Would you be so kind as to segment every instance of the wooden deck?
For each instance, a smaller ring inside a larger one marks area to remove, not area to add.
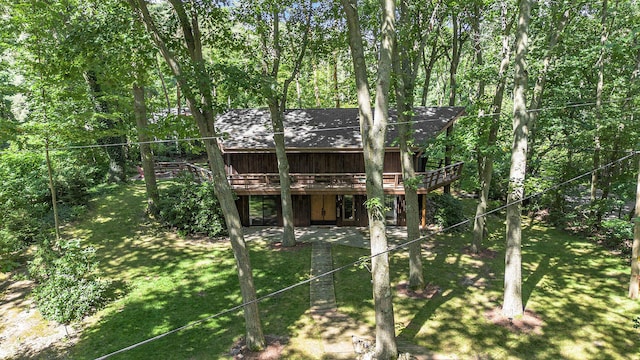
[[[295,195],[314,194],[366,194],[366,177],[364,173],[317,173],[313,174],[301,173],[290,173],[291,193]],[[227,176],[228,181],[238,195],[280,195],[280,178],[278,173],[270,173],[268,174],[232,174]],[[422,176],[423,180],[418,186],[418,194],[424,194],[458,180],[461,176],[463,163],[459,162],[442,168],[416,173],[417,176]],[[169,168],[190,171],[198,179],[210,181],[212,179],[210,170],[190,163],[182,162],[180,163],[158,163],[157,166],[165,169]],[[404,194],[404,189],[401,173],[386,173],[382,175],[385,193],[392,194]]]

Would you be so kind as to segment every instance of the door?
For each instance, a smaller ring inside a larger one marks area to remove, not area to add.
[[[336,224],[336,195],[311,195],[311,224]]]

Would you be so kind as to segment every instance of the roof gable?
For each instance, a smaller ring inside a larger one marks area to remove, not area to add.
[[[315,149],[361,149],[362,145],[357,108],[330,108],[326,109],[298,109],[286,110],[284,122],[285,132],[285,144],[288,149],[310,150]],[[232,110],[216,118],[216,128],[219,134],[223,135],[222,146],[225,151],[269,150],[275,148],[269,110],[263,109],[242,109]],[[463,107],[415,107],[414,111],[413,124],[415,143],[422,144],[438,135],[442,131],[453,124],[454,120],[465,112]],[[396,111],[391,110],[386,141],[388,148],[398,136]]]

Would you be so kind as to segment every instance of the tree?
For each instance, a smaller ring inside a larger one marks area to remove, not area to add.
[[[365,163],[367,202],[372,262],[373,293],[376,323],[376,342],[375,359],[395,359],[397,355],[392,297],[389,276],[389,266],[384,218],[384,194],[382,178],[384,157],[386,128],[388,120],[388,96],[390,84],[395,27],[395,4],[393,0],[381,0],[382,16],[380,22],[380,42],[375,97],[375,109],[372,114],[371,102],[359,16],[357,0],[341,0],[348,27],[349,42],[356,80],[360,125]]]
[[[449,106],[454,106],[456,102],[456,95],[458,91],[458,87],[456,78],[461,57],[461,53],[466,39],[463,29],[464,24],[460,18],[460,10],[451,7],[452,35],[452,40],[449,73]],[[452,143],[452,138],[453,126],[449,126],[446,130],[445,157],[444,165],[447,166],[451,165]],[[443,189],[444,193],[449,194],[451,191],[451,184],[446,184]]]
[[[415,85],[415,80],[430,31],[428,27],[421,24],[428,13],[428,9],[422,11],[424,4],[411,4],[406,1],[401,1],[399,9],[398,33],[393,60],[393,64],[395,76],[396,98],[398,115],[399,144],[402,170],[403,186],[405,191],[407,238],[407,242],[411,243],[409,247],[409,288],[418,289],[424,287],[424,280],[421,253],[421,243],[417,240],[420,236],[420,222],[417,186],[421,179],[415,175],[412,153],[410,147],[413,143],[412,130],[412,119]],[[428,23],[432,23],[438,11],[439,4],[435,4]]]
[[[528,122],[529,116],[526,106],[527,73],[526,58],[528,43],[528,32],[531,4],[529,0],[519,0],[519,16],[516,37],[515,70],[514,79],[513,140],[509,181],[506,239],[505,270],[503,312],[505,316],[512,318],[523,313],[521,285],[521,217],[522,201],[524,197],[524,185],[526,170]]]
[[[478,151],[478,158],[480,193],[474,221],[473,234],[473,240],[471,249],[473,253],[478,253],[482,247],[482,243],[486,233],[486,218],[484,215],[488,208],[489,193],[492,181],[495,148],[498,138],[498,133],[501,121],[501,115],[504,92],[506,86],[507,72],[510,60],[511,48],[510,43],[510,32],[513,22],[508,20],[508,7],[506,1],[502,1],[501,6],[501,16],[502,42],[501,59],[498,72],[498,81],[492,102],[489,129],[485,131],[486,124],[480,123],[480,129],[478,141],[486,141],[486,147],[484,151]],[[487,133],[485,140],[483,134]],[[487,117],[480,117],[483,120]]]
[[[422,55],[422,62],[424,74],[424,80],[422,88],[421,102],[421,106],[426,106],[427,104],[428,94],[430,87],[432,72],[436,63],[443,54],[444,47],[439,44],[440,39],[439,36],[442,25],[443,17],[438,15],[439,12],[436,12],[436,17],[432,18],[429,23],[431,43],[428,57],[425,52],[427,50],[423,48]]]
[[[260,83],[261,93],[269,108],[275,146],[280,182],[283,223],[283,229],[282,245],[288,247],[296,245],[292,201],[290,187],[289,165],[286,153],[284,118],[284,113],[287,106],[287,97],[290,84],[298,76],[307,47],[311,24],[312,3],[304,4],[266,1],[261,3],[251,1],[246,5],[253,8],[251,13],[245,14],[248,19],[257,18],[254,28],[259,34],[261,52],[256,53],[254,49],[248,49],[252,55],[257,55],[261,63],[261,76]],[[287,65],[291,67],[283,82],[278,79],[282,74],[282,65]],[[282,64],[286,60],[290,60],[291,64]],[[285,31],[281,32],[281,26],[285,26]]]
[[[176,55],[168,46],[150,13],[145,0],[128,0],[140,18],[153,41],[169,66],[178,82],[200,132],[201,136],[205,138],[205,145],[212,174],[215,192],[223,212],[236,262],[242,297],[244,304],[244,312],[246,331],[246,344],[252,351],[264,348],[265,342],[260,319],[248,250],[247,250],[239,215],[231,188],[226,178],[225,168],[214,125],[215,115],[215,107],[210,79],[207,71],[202,49],[202,38],[196,5],[188,9],[181,0],[169,0],[182,32],[182,42],[187,55],[182,58]],[[192,72],[183,70],[192,68]],[[217,9],[207,8],[213,12]]]
[[[637,182],[636,199],[634,217],[634,234],[632,247],[631,268],[631,275],[628,296],[632,299],[637,299],[640,294],[640,221],[640,161],[639,161]]]
[[[153,155],[149,141],[148,130],[147,111],[146,106],[144,80],[142,80],[143,75],[140,72],[139,79],[133,84],[134,106],[134,113],[136,120],[141,159],[144,176],[145,185],[147,193],[147,212],[156,216],[159,202],[159,193],[157,188]]]
[[[106,100],[106,95],[102,88],[97,72],[92,69],[88,69],[83,74],[89,89],[90,97],[94,105],[95,116],[102,127],[106,130],[115,130],[117,124],[113,117],[108,103]],[[111,134],[99,138],[98,141],[101,145],[104,145],[109,158],[109,170],[108,172],[109,180],[113,182],[122,182],[126,181],[126,157],[123,144],[127,141],[123,135],[115,134]]]

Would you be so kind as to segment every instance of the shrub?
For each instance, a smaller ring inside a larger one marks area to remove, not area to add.
[[[449,194],[438,194],[430,196],[430,201],[432,218],[432,222],[440,227],[445,229],[466,220],[464,215],[462,202]],[[465,226],[457,226],[449,231],[459,232],[464,231]]]
[[[175,183],[168,188],[161,196],[159,207],[159,215],[164,224],[170,227],[175,228],[183,235],[188,234],[205,234],[211,237],[218,236],[227,234],[223,215],[214,192],[213,184],[209,182],[197,183],[191,174],[187,173],[181,173],[177,178]]]
[[[95,248],[82,248],[78,240],[60,241],[57,245],[47,241],[43,241],[29,267],[29,274],[37,283],[34,293],[34,298],[41,313],[47,319],[66,324],[78,320],[102,307],[110,300],[107,294],[111,282],[99,279],[94,275],[97,264],[95,260]]]
[[[611,219],[603,220],[601,226],[604,233],[603,244],[608,248],[626,250],[630,250],[628,245],[633,238],[633,225],[631,222],[615,218]]]
[[[48,176],[43,154],[37,153],[5,152],[0,155],[0,206],[3,210],[0,214],[0,254],[5,256],[20,250],[41,239],[43,235],[49,232],[53,225],[53,218]],[[78,215],[82,210],[89,197],[89,189],[97,184],[104,172],[90,154],[65,152],[52,158],[54,177],[61,219],[69,218]]]

